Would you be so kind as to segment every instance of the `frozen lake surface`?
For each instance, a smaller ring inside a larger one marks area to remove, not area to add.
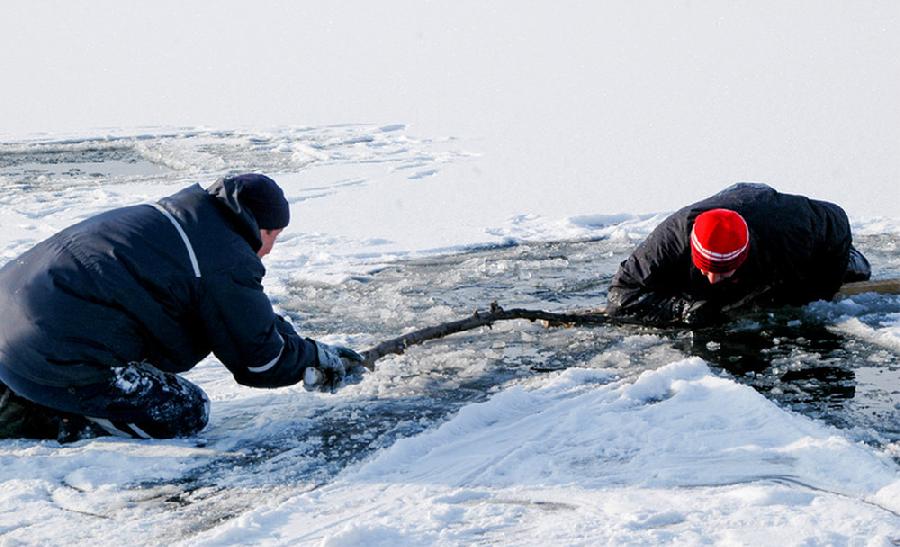
[[[717,328],[690,330],[611,325],[559,329],[517,320],[433,341],[379,361],[376,368],[334,394],[242,388],[212,356],[187,375],[213,399],[211,422],[202,439],[145,442],[101,438],[63,447],[54,442],[0,441],[0,532],[7,541],[56,544],[97,540],[138,544],[182,543],[365,544],[554,543],[776,542],[783,536],[816,543],[889,544],[900,539],[900,295],[870,295],[749,316]],[[305,336],[364,349],[413,329],[461,318],[490,304],[558,311],[601,307],[616,267],[664,214],[581,215],[565,218],[505,210],[499,190],[495,201],[449,211],[441,200],[456,170],[478,165],[478,156],[453,139],[428,140],[399,125],[288,128],[269,131],[162,130],[0,143],[0,260],[5,262],[58,229],[107,208],[155,199],[196,182],[205,186],[222,174],[253,169],[273,175],[285,187],[295,219],[267,261],[267,288],[277,306]],[[900,232],[894,219],[853,217],[856,245],[871,261],[878,278],[900,277]]]

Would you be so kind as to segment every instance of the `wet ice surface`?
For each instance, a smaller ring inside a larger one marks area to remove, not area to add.
[[[285,495],[327,484],[344,468],[392,445],[398,438],[411,437],[438,424],[467,404],[483,401],[520,380],[594,359],[599,367],[617,360],[619,352],[602,357],[606,349],[623,345],[622,336],[632,339],[639,334],[598,329],[550,329],[518,321],[457,335],[411,349],[406,355],[379,360],[376,374],[342,390],[337,401],[325,394],[323,406],[280,418],[279,429],[238,442],[226,458],[218,458],[178,480],[180,491],[168,499],[187,529],[169,532],[175,537],[201,530],[254,507],[258,492],[291,484]],[[293,283],[278,304],[308,337],[318,338],[337,332],[347,332],[357,347],[365,347],[409,329],[455,319],[472,311],[474,305],[496,299],[506,305],[561,309],[595,305],[603,296],[609,275],[598,276],[594,270],[597,251],[624,250],[623,244],[600,245],[596,242],[511,246],[394,264],[365,276],[356,276],[339,285]],[[671,361],[677,354],[650,335],[650,341],[624,342],[636,366],[627,373],[636,376],[646,355],[655,356],[645,366]],[[241,496],[234,493],[248,488],[254,495]],[[152,481],[142,487],[157,488]]]
[[[434,341],[379,361],[376,370],[334,394],[308,393],[297,387],[271,391],[240,388],[213,358],[188,373],[213,399],[210,425],[203,440],[139,442],[104,439],[68,446],[20,441],[0,442],[5,504],[0,504],[0,533],[21,541],[58,543],[62,529],[68,542],[101,537],[139,543],[162,543],[193,538],[228,521],[245,531],[254,529],[253,511],[326,489],[347,472],[386,453],[402,439],[414,440],[455,419],[461,410],[509,393],[510,388],[550,383],[564,371],[585,369],[628,386],[641,376],[693,355],[704,358],[714,374],[752,387],[780,406],[842,429],[849,438],[900,459],[900,380],[896,328],[900,306],[897,296],[862,295],[845,300],[747,317],[719,328],[694,331],[623,326],[551,328],[516,320]],[[385,200],[403,198],[419,184],[448,165],[470,160],[453,142],[415,138],[401,125],[279,129],[267,132],[187,130],[0,145],[0,218],[4,229],[1,256],[5,261],[63,226],[109,207],[142,202],[227,173],[246,169],[283,171],[287,195],[301,221],[293,224],[268,262],[267,287],[276,305],[304,335],[363,349],[413,329],[461,318],[491,304],[556,311],[588,309],[604,305],[606,287],[617,266],[653,225],[653,215],[587,215],[556,223],[535,215],[517,215],[498,225],[478,217],[483,211],[428,212],[481,221],[480,241],[494,242],[462,252],[438,255],[426,246],[419,259],[402,240],[395,254],[371,252],[386,244],[377,224],[363,224],[358,238],[326,231],[345,224],[344,216],[358,190],[378,184]],[[896,225],[871,223],[857,229],[856,245],[869,257],[878,277],[900,277],[900,253]],[[488,511],[574,511],[579,492],[569,489],[550,500],[523,501],[514,494],[452,493],[435,499],[478,508],[479,500],[491,498]],[[690,520],[690,512],[641,510],[629,526],[635,529],[676,526]],[[775,480],[786,492],[758,496],[803,501],[814,497],[784,477]],[[662,464],[678,467],[679,454],[660,449]],[[433,248],[469,245],[468,235],[459,242],[428,242]],[[313,213],[322,208],[332,217],[317,226]],[[620,447],[622,462],[642,443]],[[700,526],[700,538],[710,537],[715,525]],[[379,536],[377,531],[356,536],[360,543]],[[676,488],[662,492],[682,504]],[[638,485],[644,477],[617,478]],[[451,522],[457,508],[438,518]],[[481,536],[475,533],[460,538],[470,543]],[[523,483],[540,478],[522,474]],[[769,479],[757,477],[762,491]]]
[[[900,312],[899,296],[866,294],[841,303],[818,303],[802,308],[784,308],[732,321],[724,326],[695,330],[624,326],[544,328],[520,320],[458,335],[411,349],[405,358],[416,362],[416,373],[433,377],[431,387],[446,385],[431,396],[435,402],[460,398],[459,389],[471,391],[468,402],[482,399],[486,391],[534,374],[584,364],[620,368],[624,378],[667,364],[678,355],[700,355],[717,370],[753,387],[781,405],[849,430],[859,439],[880,446],[900,440],[900,366],[896,350],[843,332],[834,321],[850,313],[854,319],[876,327]],[[395,264],[365,277],[354,278],[338,286],[294,285],[281,305],[315,337],[337,330],[360,333],[354,341],[362,347],[416,328],[460,318],[495,301],[506,307],[522,307],[552,311],[583,310],[603,306],[609,281],[619,262],[628,255],[633,245],[619,241],[594,241],[527,244]],[[898,277],[898,253],[883,252],[897,246],[897,236],[858,237],[857,246],[872,259],[881,277]],[[440,352],[467,348],[474,352],[475,362],[440,363]]]
[[[248,439],[233,448],[238,454],[217,460],[179,480],[181,491],[171,500],[191,532],[239,514],[242,508],[234,489],[260,490],[292,483],[310,491],[333,480],[340,471],[403,439],[433,428],[468,404],[481,402],[527,379],[575,366],[612,370],[625,382],[691,354],[706,359],[714,372],[752,387],[780,405],[845,430],[850,437],[880,449],[900,441],[900,373],[896,352],[834,331],[824,304],[800,309],[782,309],[714,328],[695,331],[624,326],[549,328],[523,321],[506,322],[413,347],[403,356],[382,358],[375,374],[343,389],[339,401],[305,413],[278,432]],[[293,283],[278,304],[311,337],[327,337],[330,333],[343,332],[359,347],[366,347],[405,331],[459,318],[494,301],[509,307],[526,307],[556,311],[591,308],[604,303],[607,284],[619,261],[630,251],[631,244],[604,240],[525,244],[398,263],[336,285]],[[899,297],[868,295],[856,298],[870,311],[856,316],[874,324],[900,311]],[[253,508],[253,496],[246,497],[244,509]],[[866,253],[867,241],[862,237],[859,247]],[[199,520],[183,517],[198,512]]]

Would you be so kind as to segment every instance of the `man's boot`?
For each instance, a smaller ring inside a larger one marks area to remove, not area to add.
[[[870,280],[871,275],[871,267],[866,257],[851,245],[847,269],[843,281],[844,283]]]
[[[16,395],[4,384],[0,383],[0,438],[56,439],[59,432],[59,424],[60,416],[46,408],[28,401]]]

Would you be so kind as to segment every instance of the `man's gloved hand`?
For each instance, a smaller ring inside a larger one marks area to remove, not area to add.
[[[689,305],[685,307],[682,318],[685,323],[694,327],[700,327],[709,326],[722,321],[721,309],[713,303],[703,300],[693,302]]]
[[[328,388],[333,392],[340,384],[347,373],[347,369],[344,360],[360,363],[364,361],[363,357],[353,350],[342,346],[330,345],[316,341],[318,366],[314,367],[307,367],[304,376],[304,386],[309,390]]]

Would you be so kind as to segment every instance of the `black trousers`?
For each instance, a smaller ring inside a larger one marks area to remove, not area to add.
[[[126,366],[113,368],[105,381],[95,384],[67,387],[40,386],[24,381],[17,381],[15,386],[22,395],[0,383],[0,438],[29,438],[56,439],[63,442],[101,435],[111,435],[138,438],[169,438],[194,436],[207,425],[209,410],[209,400],[204,391],[194,384],[175,374],[164,372],[146,363],[133,363]]]

